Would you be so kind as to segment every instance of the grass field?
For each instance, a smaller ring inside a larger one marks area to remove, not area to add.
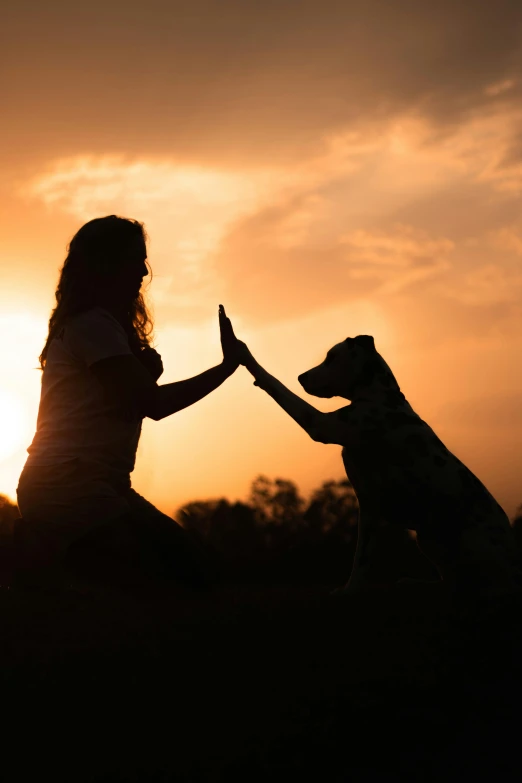
[[[251,783],[276,780],[385,781],[509,780],[520,776],[521,601],[517,596],[494,606],[452,610],[440,585],[379,590],[341,601],[330,598],[329,588],[227,586],[199,596],[172,590],[160,594],[92,587],[42,590],[0,589],[3,739],[1,762],[3,781],[65,780],[75,783],[86,781],[225,781]]]

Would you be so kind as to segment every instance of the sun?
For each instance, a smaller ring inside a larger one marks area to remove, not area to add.
[[[27,437],[28,421],[23,405],[12,392],[0,388],[0,462],[5,460],[11,456],[25,445],[25,441]]]

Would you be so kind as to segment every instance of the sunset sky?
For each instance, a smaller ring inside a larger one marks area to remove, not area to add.
[[[394,0],[206,1],[16,0],[3,9],[0,30],[0,267],[0,490],[12,497],[35,429],[41,374],[36,368],[68,240],[87,219],[114,213],[144,221],[150,238],[148,253],[154,276],[148,295],[156,316],[155,343],[165,365],[164,383],[186,378],[222,361],[216,308],[222,301],[238,335],[267,370],[322,411],[341,407],[343,400],[315,400],[302,392],[296,375],[318,363],[333,344],[356,334],[371,334],[413,408],[479,477],[512,516],[522,497],[522,3]],[[241,369],[221,387],[195,406],[160,422],[145,421],[133,486],[168,514],[187,500],[225,496],[244,500],[256,474],[294,479],[305,496],[325,479],[343,477],[340,447],[314,443]]]

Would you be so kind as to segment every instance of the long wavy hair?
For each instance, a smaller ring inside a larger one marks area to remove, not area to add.
[[[148,238],[143,224],[136,220],[110,215],[105,217],[93,219],[82,226],[73,237],[67,247],[68,254],[61,269],[57,288],[55,293],[56,305],[50,316],[48,335],[39,360],[42,371],[45,366],[49,346],[53,338],[59,336],[69,318],[97,304],[107,276],[120,263],[124,263],[128,251],[140,239],[145,245]],[[153,327],[152,318],[141,292],[129,301],[121,320],[124,328],[128,335],[131,349],[136,355],[150,343]]]

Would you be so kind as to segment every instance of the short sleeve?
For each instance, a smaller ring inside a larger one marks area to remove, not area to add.
[[[67,325],[65,331],[65,336],[69,350],[77,359],[89,366],[100,360],[114,356],[132,354],[126,332],[118,321],[107,311],[98,307],[86,311],[74,317]]]

